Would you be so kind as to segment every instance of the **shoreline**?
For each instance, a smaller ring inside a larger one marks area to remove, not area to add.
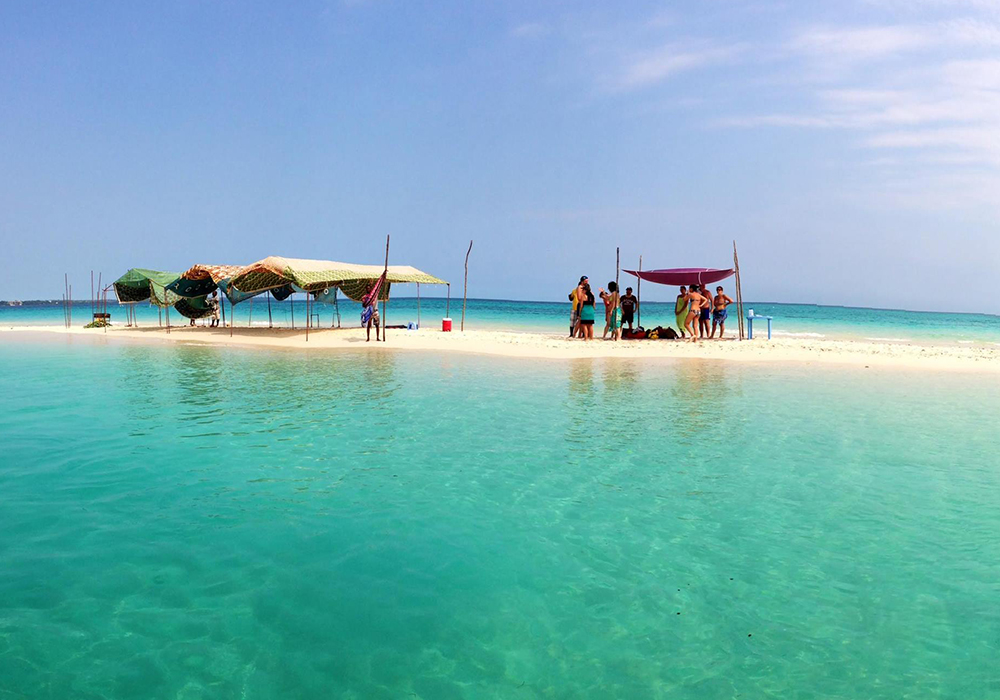
[[[556,360],[594,358],[702,359],[740,362],[813,364],[951,371],[1000,373],[1000,349],[978,346],[953,346],[910,343],[780,337],[770,340],[737,341],[733,338],[700,341],[695,343],[680,341],[581,341],[552,333],[506,330],[471,330],[446,333],[432,329],[416,331],[390,329],[388,343],[366,343],[364,329],[354,328],[310,330],[308,341],[304,329],[236,328],[231,338],[228,328],[173,326],[169,332],[159,327],[93,329],[40,326],[0,327],[0,339],[34,336],[51,340],[84,338],[99,342],[136,341],[151,343],[171,342],[192,345],[270,349],[290,349],[324,351],[367,351],[402,350],[461,353],[528,359]]]

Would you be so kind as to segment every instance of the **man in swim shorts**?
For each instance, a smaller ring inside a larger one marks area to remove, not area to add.
[[[711,294],[699,285],[693,285],[691,288],[693,294],[697,294],[700,297],[701,301],[697,325],[697,329],[699,337],[709,337],[712,302]]]
[[[637,308],[638,302],[637,298],[633,295],[633,291],[631,287],[627,287],[625,295],[620,299],[621,319],[622,325],[627,323],[630,331],[633,331],[633,324],[634,314]]]
[[[712,323],[711,337],[714,338],[717,326],[719,329],[719,338],[721,339],[724,335],[725,322],[728,315],[727,307],[734,301],[724,293],[723,287],[719,286],[716,289],[716,295],[713,300]]]

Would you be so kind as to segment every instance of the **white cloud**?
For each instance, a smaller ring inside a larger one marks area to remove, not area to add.
[[[622,68],[612,81],[614,88],[629,90],[649,86],[663,81],[679,73],[706,66],[731,60],[742,50],[743,46],[712,46],[692,49],[673,45],[667,45],[655,50],[632,56],[624,64]]]

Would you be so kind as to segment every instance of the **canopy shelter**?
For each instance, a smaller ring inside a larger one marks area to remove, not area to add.
[[[660,284],[673,286],[706,285],[715,283],[731,276],[735,273],[735,269],[685,268],[646,270],[637,271],[629,270],[622,271],[644,280]]]
[[[152,304],[158,306],[172,306],[181,297],[167,288],[181,276],[174,272],[160,271],[139,268],[134,268],[129,270],[112,284],[119,303],[136,303],[148,300]]]
[[[214,265],[198,264],[189,268],[171,288],[183,296],[199,296],[209,294],[217,289],[221,291],[232,304],[236,304],[255,296],[261,292],[244,293],[234,288],[231,284],[231,278],[245,267],[238,265]],[[279,295],[279,290],[275,290],[274,297],[280,300],[285,299],[291,292],[290,288],[283,296]]]
[[[320,260],[300,259],[271,256],[243,268],[231,278],[231,286],[244,293],[253,293],[281,288],[290,285],[303,291],[315,293],[334,287],[339,289],[352,300],[360,301],[382,274],[387,271],[386,283],[379,294],[380,301],[389,297],[389,283],[448,284],[447,282],[410,266],[393,265],[389,266],[359,264]]]

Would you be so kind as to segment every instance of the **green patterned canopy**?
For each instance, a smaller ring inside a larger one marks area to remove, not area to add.
[[[124,303],[134,303],[148,300],[153,304],[159,306],[169,306],[175,304],[181,297],[165,288],[173,283],[180,277],[178,273],[137,268],[129,270],[112,284],[119,302]]]
[[[382,274],[385,267],[377,265],[366,265],[318,260],[300,259],[271,256],[241,269],[231,280],[232,286],[244,293],[253,293],[292,284],[306,291],[316,292],[333,287],[340,288],[349,298],[359,301]],[[447,282],[410,266],[388,266],[387,281],[393,283],[448,284]]]

